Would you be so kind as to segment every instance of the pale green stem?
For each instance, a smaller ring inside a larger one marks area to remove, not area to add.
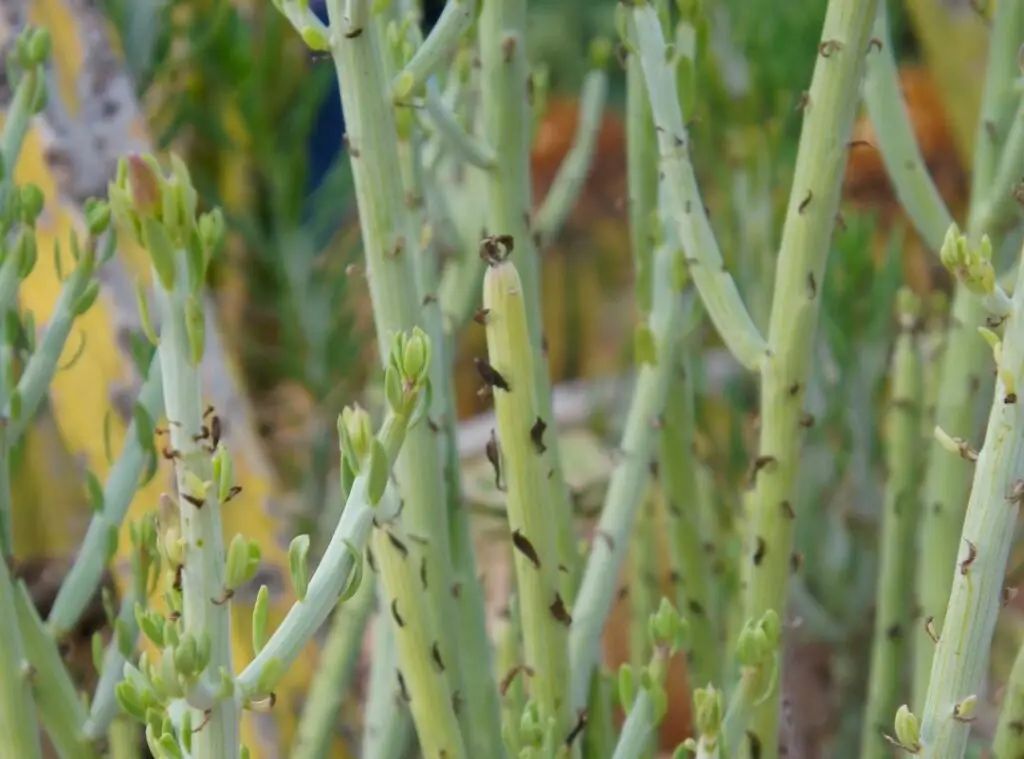
[[[109,754],[109,759],[141,759],[141,733],[138,723],[127,717],[119,717],[114,720],[108,732]]]
[[[909,635],[914,611],[912,602],[914,585],[915,545],[918,510],[920,459],[920,400],[922,393],[921,363],[915,338],[911,331],[915,325],[904,323],[897,339],[892,365],[893,381],[887,421],[886,455],[888,476],[880,536],[881,546],[877,582],[873,648],[867,701],[862,726],[860,757],[864,759],[883,759],[891,754],[891,748],[884,736],[891,731],[892,716],[903,701]]]
[[[487,310],[486,327],[489,366],[496,375],[491,386],[494,399],[500,454],[497,458],[507,494],[507,516],[513,540],[513,554],[526,663],[533,671],[529,684],[530,697],[537,703],[542,725],[553,719],[556,732],[567,735],[570,725],[567,692],[568,672],[566,658],[570,609],[561,591],[563,567],[557,541],[558,536],[551,517],[552,502],[543,458],[545,446],[553,445],[554,431],[546,430],[538,406],[525,294],[516,266],[509,259],[492,261],[484,277],[483,306]]]
[[[0,647],[0,730],[4,743],[3,756],[13,759],[41,759],[42,755],[39,725],[32,685],[32,665],[23,649],[15,600],[16,588],[6,560],[0,556],[0,634],[4,643]],[[0,487],[9,488],[9,479],[5,477]]]
[[[493,169],[496,164],[496,153],[492,147],[482,143],[464,130],[454,115],[443,101],[435,80],[431,79],[426,83],[426,94],[424,102],[426,113],[439,135],[444,138],[446,144],[459,158],[476,167],[487,170]]]
[[[431,31],[411,59],[393,80],[392,89],[396,99],[403,99],[420,87],[437,68],[446,61],[455,50],[459,42],[470,28],[477,14],[478,0],[449,0]]]
[[[94,240],[89,240],[75,269],[64,283],[42,340],[28,361],[15,389],[20,399],[20,414],[12,418],[10,399],[7,404],[6,414],[9,419],[8,433],[11,445],[16,445],[34,418],[59,367],[60,358],[78,314],[77,310],[96,270],[97,254]],[[106,240],[113,242],[113,235]]]
[[[110,546],[118,532],[139,485],[148,457],[153,454],[154,440],[142,438],[143,433],[134,418],[126,432],[123,449],[110,471],[104,486],[103,509],[93,514],[80,549],[59,590],[47,620],[47,625],[52,635],[58,639],[74,627],[99,585],[110,554]],[[158,351],[152,359],[147,378],[136,401],[139,412],[152,421],[157,419],[163,414],[163,377]]]
[[[656,713],[654,699],[649,688],[642,688],[636,696],[624,723],[611,759],[640,759],[648,754],[656,735],[655,731],[660,720]],[[664,689],[664,669],[668,660],[668,651],[660,645],[655,648],[652,657],[651,666],[653,670],[660,670],[661,676],[652,684],[653,688]]]
[[[762,368],[759,448],[752,468],[755,486],[745,545],[749,574],[745,594],[744,613],[747,619],[759,619],[770,609],[784,619],[793,540],[795,491],[804,425],[803,401],[810,376],[825,270],[839,206],[843,171],[848,159],[848,146],[858,105],[860,87],[877,0],[829,0],[808,96],[786,219],[783,227],[768,331],[772,354]],[[751,728],[765,759],[778,757],[779,713],[778,683],[756,710]]]
[[[387,79],[379,23],[368,23],[357,36],[345,24],[341,0],[330,0],[327,5],[332,31],[332,50],[346,119],[348,150],[355,186],[372,307],[381,362],[387,363],[392,334],[424,324],[423,299],[418,292],[414,261],[421,253],[419,235],[407,207],[399,155],[399,137],[393,108],[387,96]],[[419,424],[410,429],[394,470],[405,505],[403,520],[409,532],[424,540],[430,578],[430,612],[436,615],[444,655],[454,663],[458,637],[456,605],[450,592],[452,571],[441,456],[436,437],[428,424]],[[454,666],[449,674],[453,688],[458,688]],[[352,0],[357,7],[367,0]]]
[[[373,606],[375,595],[375,583],[364,580],[351,599],[334,613],[330,630],[320,653],[317,672],[310,686],[296,733],[295,743],[290,754],[291,759],[324,759],[328,757],[342,703],[352,684],[358,659],[362,650],[362,640]]]
[[[89,739],[97,741],[107,734],[120,712],[114,689],[124,678],[124,665],[130,659],[121,648],[126,643],[137,645],[139,630],[135,612],[137,604],[146,604],[146,576],[142,575],[137,562],[133,564],[133,587],[122,600],[116,623],[115,633],[105,650],[99,673],[100,677],[90,704],[88,719],[82,731]],[[134,654],[134,649],[127,653]]]
[[[504,625],[498,634],[496,663],[497,667],[496,676],[500,683],[501,705],[501,733],[507,756],[514,757],[520,755],[522,748],[521,721],[526,702],[525,682],[529,675],[522,670],[521,614],[518,593],[513,589],[508,596],[508,614]]]
[[[1016,390],[1024,386],[1024,288],[1019,277],[1013,300],[1014,310],[1006,324],[993,401],[984,444],[974,465],[974,479],[964,523],[944,625],[937,641],[921,722],[922,758],[958,759],[964,755],[970,724],[958,718],[960,708],[966,709],[965,699],[985,697],[982,688],[994,627],[1003,599],[1003,581],[1024,484],[1024,412],[1017,400]]]
[[[217,601],[225,595],[225,554],[221,516],[221,505],[216,485],[205,493],[205,502],[197,506],[182,496],[195,491],[188,478],[197,476],[200,482],[214,481],[211,457],[201,445],[205,408],[203,400],[200,367],[192,361],[192,343],[188,333],[185,301],[189,290],[189,266],[183,252],[175,260],[176,282],[171,290],[165,289],[155,268],[152,274],[160,311],[160,344],[158,357],[163,379],[164,408],[168,420],[170,446],[176,453],[174,464],[184,556],[182,574],[182,616],[185,632],[210,638],[210,672],[233,671],[229,606]],[[213,704],[208,714],[197,711],[192,714],[193,725],[206,725],[193,736],[192,753],[195,759],[216,759],[236,756],[240,749],[238,706],[233,699],[223,699]]]
[[[421,545],[412,539],[403,526],[398,501],[393,489],[388,488],[380,505],[380,514],[371,538],[374,562],[384,593],[385,608],[381,611],[390,617],[394,630],[399,667],[397,671],[400,695],[408,704],[424,756],[463,759],[468,758],[456,713],[454,691],[450,688],[446,672],[449,662],[445,659],[434,617],[430,612],[427,592],[429,581],[426,557]]]
[[[397,652],[395,646],[394,626],[385,609],[374,621],[372,650],[373,654],[370,667],[368,691],[360,756],[364,759],[400,759],[407,755],[409,745],[415,736],[407,704],[400,698],[395,673],[397,666]]]
[[[362,561],[361,553],[368,542],[376,510],[369,502],[367,475],[364,471],[357,476],[348,494],[342,515],[316,570],[310,579],[304,600],[296,601],[264,647],[237,677],[237,685],[243,696],[258,695],[255,690],[263,672],[273,662],[280,662],[280,671],[286,671],[330,614],[352,578],[358,562]],[[401,446],[404,440],[406,419],[400,415],[389,414],[381,429],[387,428],[392,446]]]
[[[641,318],[646,320],[652,307],[654,249],[652,230],[652,223],[658,200],[658,152],[649,99],[639,58],[636,54],[629,53],[626,62],[626,139],[631,247],[634,264],[636,299]]]
[[[731,695],[722,723],[720,742],[724,748],[724,756],[742,756],[742,748],[748,744],[742,738],[750,739],[752,734],[747,734],[747,728],[759,699],[763,696],[768,684],[764,677],[773,675],[771,668],[778,665],[774,662],[766,662],[759,666],[742,667],[739,682]],[[752,750],[750,754],[756,757],[757,753]]]
[[[583,757],[609,757],[615,749],[617,738],[613,712],[613,679],[604,671],[600,671],[592,678],[591,689],[591,697],[587,712],[587,724],[583,737]]]
[[[14,587],[14,604],[16,612],[13,616],[3,615],[4,620],[17,620],[22,646],[22,658],[31,664],[30,682],[37,715],[60,759],[100,759],[100,753],[82,730],[88,719],[87,709],[71,678],[54,641],[48,635],[26,588],[20,583]],[[34,720],[22,724],[38,732],[38,723]],[[12,758],[33,757],[32,752],[12,754]],[[0,647],[5,653],[13,648],[6,643]],[[0,680],[9,681],[6,673]],[[6,568],[0,568],[0,572],[6,572]]]
[[[921,547],[917,572],[918,593],[922,622],[918,627],[914,643],[914,684],[911,703],[920,708],[925,698],[934,647],[925,625],[928,620],[940,635],[953,577],[953,567],[959,548],[971,468],[964,461],[952,461],[932,438],[922,495]],[[997,6],[990,45],[985,87],[975,144],[968,237],[974,245],[987,230],[979,226],[981,212],[985,207],[1000,157],[993,136],[1010,116],[1017,103],[1014,87],[1017,46],[1024,37],[1024,2],[1009,0]],[[967,437],[974,435],[976,415],[988,393],[981,368],[986,356],[984,342],[978,339],[976,329],[985,324],[987,315],[981,300],[957,282],[947,339],[941,363],[941,379],[934,422],[952,435]],[[993,239],[994,248],[999,249],[999,239]]]
[[[656,364],[641,364],[620,447],[620,458],[611,476],[578,596],[573,609],[573,623],[570,633],[570,649],[571,703],[574,710],[585,708],[589,697],[590,681],[599,658],[601,637],[615,594],[628,539],[650,474],[650,463],[656,448],[656,427],[664,409],[669,385],[676,367],[688,309],[693,304],[674,290],[672,272],[678,249],[663,244],[655,253],[655,280],[654,305],[648,325],[653,332],[656,349]]]
[[[696,685],[719,682],[720,667],[707,544],[701,524],[694,441],[694,378],[684,374],[683,366],[678,366],[667,397],[660,439],[659,474],[664,493],[663,500],[670,532],[669,539],[670,556],[679,580],[676,603],[689,628],[688,670],[690,682]]]
[[[530,173],[532,126],[526,39],[527,0],[501,0],[497,2],[484,2],[478,23],[481,76],[481,99],[485,141],[497,151],[497,167],[486,174],[489,211],[486,217],[487,232],[492,235],[509,235],[515,243],[512,258],[522,282],[532,353],[538,415],[554,430],[551,383],[542,325],[540,263],[532,223],[533,200]],[[555,525],[558,538],[558,563],[567,568],[562,588],[566,604],[572,604],[575,588],[571,580],[576,574],[579,563],[571,516],[571,505],[555,434],[551,434],[544,457],[545,467],[551,471],[548,488],[551,492],[549,520]]]
[[[1024,645],[1018,651],[1008,679],[1005,685],[1005,692],[1000,710],[995,734],[992,745],[994,759],[1017,759],[1024,754],[1024,691]]]
[[[912,128],[899,84],[899,77],[894,57],[886,3],[878,3],[870,47],[868,53],[863,95],[868,114],[877,135],[879,149],[901,205],[930,249],[937,253],[941,247],[943,239],[953,219],[929,173]]]
[[[558,236],[575,205],[591,170],[598,136],[602,123],[608,88],[608,78],[605,71],[598,69],[588,73],[584,79],[579,98],[579,120],[572,146],[561,164],[549,189],[534,218],[533,227],[539,249],[543,249]]]
[[[671,216],[667,222],[674,226],[686,255],[691,275],[710,318],[724,341],[738,360],[748,369],[758,370],[769,353],[768,344],[755,326],[743,303],[735,282],[727,270],[703,205],[689,157],[690,143],[677,93],[675,70],[666,53],[666,42],[657,11],[651,3],[642,2],[633,5],[631,15],[637,51],[647,88],[657,135],[658,147]]]

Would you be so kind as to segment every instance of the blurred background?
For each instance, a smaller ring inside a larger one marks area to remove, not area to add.
[[[252,410],[254,435],[280,492],[288,494],[287,531],[315,530],[329,496],[336,458],[335,420],[343,405],[365,396],[377,365],[367,289],[357,270],[361,255],[348,163],[341,147],[344,124],[331,58],[311,55],[269,0],[98,0],[112,42],[138,101],[142,129],[158,150],[173,149],[186,158],[204,205],[224,208],[230,235],[209,281],[225,344]],[[775,254],[800,127],[797,105],[810,77],[825,7],[825,0],[703,0],[709,23],[702,27],[692,130],[697,178],[725,256],[759,325],[767,322]],[[562,430],[583,430],[568,454],[569,476],[578,491],[601,484],[614,421],[628,399],[634,322],[632,268],[627,225],[623,72],[613,64],[610,95],[588,181],[562,233],[542,253],[544,320]],[[923,294],[950,285],[899,214],[877,150],[853,149],[845,181],[842,232],[835,237],[821,322],[832,380],[813,436],[830,444],[834,458],[815,470],[807,492],[835,506],[844,524],[870,521],[844,489],[877,463],[872,404],[883,384],[892,295],[904,281]],[[977,3],[907,0],[889,3],[904,93],[921,149],[948,205],[958,217],[964,209],[986,42],[986,10]],[[572,142],[578,121],[577,93],[587,69],[586,47],[597,36],[615,40],[614,0],[530,0],[529,48],[532,64],[547,82],[547,100],[535,126],[532,162],[535,202],[542,200]],[[700,412],[701,456],[715,476],[735,483],[745,469],[757,386],[717,352],[718,340],[709,329],[705,336],[710,358]],[[473,469],[483,445],[473,418],[489,410],[478,394],[472,357],[485,351],[482,330],[468,330],[459,343],[456,398],[464,426],[467,498],[487,504],[487,467]],[[80,19],[73,0],[28,0],[55,33],[57,68]],[[78,539],[35,521],[23,525],[19,551],[46,560],[66,554]],[[819,679],[806,693],[807,739],[839,729],[828,721],[829,700],[819,697],[841,675],[818,668],[806,676]],[[673,746],[688,730],[688,696],[680,692],[678,718],[666,720],[664,745]],[[830,579],[872,592],[871,573],[844,569]],[[627,646],[613,616],[608,646],[610,659],[624,659]],[[426,0],[421,23],[428,29],[444,2]],[[86,510],[73,486],[62,508]],[[808,594],[829,598],[808,571]],[[871,126],[860,120],[857,138],[871,141]]]

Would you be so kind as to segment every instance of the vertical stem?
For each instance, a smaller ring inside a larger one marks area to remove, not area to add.
[[[885,739],[903,692],[907,642],[913,611],[914,548],[918,510],[918,483],[920,449],[920,401],[922,393],[920,356],[913,331],[916,327],[914,313],[900,314],[901,323],[892,364],[892,387],[887,422],[887,459],[888,480],[880,535],[881,545],[880,567],[878,573],[874,636],[867,704],[862,726],[861,743],[861,759],[882,759],[890,755],[891,747]]]
[[[846,163],[871,28],[875,16],[876,0],[830,0],[808,95],[786,220],[784,225],[777,268],[769,330],[771,353],[762,368],[760,445],[753,466],[755,487],[746,548],[750,569],[743,608],[748,619],[759,619],[768,609],[784,615],[791,562],[795,488],[803,426],[803,400],[810,373],[824,274],[839,205],[843,168]],[[763,759],[778,757],[779,701],[778,682],[754,713],[751,725],[751,744],[759,744]]]
[[[197,640],[209,635],[211,645],[210,672],[233,671],[229,605],[220,601],[225,594],[225,555],[220,504],[216,487],[210,488],[198,507],[183,496],[194,491],[189,479],[197,477],[199,482],[214,481],[211,457],[201,446],[205,409],[202,397],[200,368],[193,361],[185,314],[185,300],[189,291],[189,264],[183,252],[175,260],[176,280],[171,290],[164,289],[155,270],[153,278],[160,310],[160,348],[158,353],[163,379],[163,393],[171,446],[176,453],[174,465],[184,552],[182,580],[184,632],[194,634]],[[237,756],[240,745],[238,704],[231,698],[216,701],[206,716],[199,710],[192,715],[193,725],[205,725],[193,735],[192,759],[218,759]]]
[[[0,559],[0,634],[4,643],[0,647],[0,732],[4,737],[0,749],[1,759],[42,759],[39,725],[31,685],[31,668],[23,651],[18,626],[14,595],[14,582],[6,560]],[[9,491],[9,478],[4,478],[0,486]]]
[[[487,189],[490,205],[487,224],[490,235],[510,235],[514,242],[513,260],[522,280],[531,347],[536,359],[533,366],[538,414],[551,427],[554,422],[546,342],[542,334],[539,259],[531,227],[532,200],[530,174],[530,153],[532,122],[526,44],[527,0],[487,0],[483,5],[479,20],[479,37],[482,84],[481,93],[485,140],[497,152],[497,166],[487,174]],[[572,603],[575,590],[571,581],[579,562],[571,521],[571,507],[555,435],[551,436],[543,461],[552,474],[548,479],[550,513],[558,534],[558,562],[569,569],[562,587],[566,602]]]

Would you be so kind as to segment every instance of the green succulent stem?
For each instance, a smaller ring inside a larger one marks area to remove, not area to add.
[[[954,220],[929,173],[912,128],[899,84],[899,77],[892,47],[887,5],[883,2],[877,4],[872,40],[867,56],[867,65],[863,93],[868,115],[877,135],[878,148],[901,205],[928,246],[936,253],[941,247],[946,231]]]
[[[1024,754],[1024,732],[1018,728],[1024,719],[1024,645],[1018,651],[1008,678],[1005,684],[1005,694],[1001,705],[992,748],[994,759],[1014,759]]]
[[[383,613],[389,615],[393,625],[399,666],[397,670],[400,697],[407,702],[424,756],[468,758],[456,711],[457,693],[450,688],[446,675],[447,666],[434,618],[428,605],[429,572],[421,544],[404,529],[395,494],[389,490],[380,504],[381,515],[376,522],[371,541],[374,560],[384,593],[385,608]]]
[[[361,755],[367,759],[400,759],[408,755],[410,744],[415,736],[407,703],[400,698],[395,674],[397,667],[397,656],[394,624],[386,614],[379,614],[373,622],[372,645],[374,654],[370,665],[369,682],[361,745]]]
[[[369,497],[369,471],[358,473],[348,490],[344,510],[317,568],[309,580],[304,599],[296,602],[264,646],[237,677],[238,688],[245,696],[257,695],[257,685],[264,684],[273,687],[273,683],[266,684],[265,671],[273,666],[283,672],[291,665],[327,618],[356,577],[363,550],[368,544],[376,510]],[[408,418],[391,410],[381,426],[378,436],[382,440],[387,433],[392,457],[402,448],[410,422]]]
[[[16,587],[6,560],[0,558],[0,632],[5,642],[0,648],[0,730],[5,737],[3,756],[12,759],[41,759],[42,752],[36,705],[32,685],[32,667],[25,653],[18,621],[15,593]]]
[[[727,270],[703,205],[689,156],[690,139],[684,123],[674,68],[666,47],[664,32],[658,12],[653,4],[645,0],[631,4],[631,20],[636,55],[643,72],[657,135],[657,142],[671,217],[665,221],[674,226],[686,256],[692,278],[712,322],[736,358],[748,369],[758,370],[769,353],[768,345],[746,310],[734,280]]]
[[[38,722],[25,723],[25,727],[38,734],[38,724],[42,725],[58,756],[64,759],[100,759],[101,755],[99,749],[84,731],[88,716],[88,711],[54,641],[48,636],[27,589],[20,582],[15,588],[15,615],[4,619],[17,620],[22,647],[22,654],[29,667],[20,671],[21,678],[29,677]],[[32,757],[32,753],[22,754],[11,753],[11,758]]]
[[[1013,298],[1013,311],[1007,320],[1000,350],[996,350],[997,378],[984,444],[974,465],[973,483],[965,517],[945,619],[935,647],[927,693],[920,716],[921,757],[959,758],[965,754],[971,716],[966,705],[980,696],[995,624],[1003,598],[1003,580],[1024,488],[1024,417],[1016,394],[1024,378],[1024,282],[1019,275]]]
[[[472,25],[477,15],[479,0],[451,0],[445,4],[441,14],[430,33],[416,51],[412,58],[394,78],[392,87],[395,98],[399,100],[406,98],[416,90],[420,88],[428,78],[451,54]]]
[[[47,626],[55,638],[59,639],[76,625],[88,602],[98,588],[109,557],[109,546],[113,535],[120,529],[147,464],[156,454],[152,422],[164,414],[163,377],[159,353],[155,353],[151,362],[148,375],[136,400],[136,414],[126,433],[122,450],[109,473],[103,489],[103,508],[93,514],[80,549],[61,586],[47,619]],[[150,429],[144,429],[148,419]]]
[[[917,572],[918,597],[923,619],[930,620],[940,636],[953,578],[952,568],[958,552],[972,468],[964,461],[951,462],[933,437],[928,457],[922,494],[921,550]],[[973,163],[972,191],[966,235],[971,244],[977,244],[983,234],[994,232],[981,226],[1000,155],[990,133],[1005,134],[1005,126],[1017,104],[1014,87],[1017,47],[1024,35],[1024,3],[1012,0],[996,7]],[[976,329],[984,325],[988,315],[981,300],[958,281],[951,309],[951,317],[940,369],[942,380],[936,404],[935,423],[951,434],[967,437],[975,433],[977,415],[986,399],[981,367],[985,360],[985,343],[977,338]],[[934,646],[924,625],[919,626],[914,643],[914,684],[911,703],[922,706],[928,685]]]
[[[654,361],[641,364],[619,449],[622,453],[611,476],[575,606],[569,644],[572,709],[586,708],[591,680],[599,657],[601,636],[616,592],[617,582],[635,517],[651,475],[650,463],[657,449],[656,428],[664,410],[668,391],[688,324],[688,316],[693,303],[676,290],[673,272],[680,252],[669,243],[664,243],[656,250],[653,272],[655,285],[653,307],[648,325],[653,335]]]
[[[771,356],[764,361],[761,376],[760,431],[757,456],[753,464],[754,498],[748,524],[746,549],[749,575],[745,595],[744,612],[747,619],[759,619],[767,610],[785,614],[793,538],[795,489],[803,431],[803,401],[810,375],[825,270],[840,199],[841,181],[846,162],[872,24],[875,18],[876,0],[830,0],[827,8],[802,127],[786,218],[782,233],[769,326]],[[764,759],[777,758],[780,699],[777,689],[756,709],[751,729],[762,748]]]
[[[541,287],[539,253],[534,238],[532,185],[530,177],[530,154],[533,130],[529,90],[530,80],[527,57],[527,0],[502,0],[483,3],[478,23],[481,83],[480,100],[485,141],[497,150],[497,165],[485,175],[489,206],[485,224],[490,235],[510,237],[514,248],[513,261],[522,281],[524,303],[528,323],[529,349],[532,356],[538,416],[553,428],[554,421],[549,370],[541,321]],[[549,519],[556,525],[558,564],[568,568],[561,586],[566,604],[573,602],[579,559],[572,527],[571,506],[557,442],[552,433],[543,458],[545,468],[552,472],[546,488],[551,490]]]
[[[414,260],[422,254],[420,237],[408,210],[400,158],[400,142],[395,112],[390,99],[381,28],[367,0],[352,0],[370,22],[358,29],[348,27],[345,4],[339,0],[326,3],[331,27],[331,46],[345,114],[349,160],[353,174],[369,287],[381,361],[387,362],[391,335],[426,325],[422,308],[426,294],[418,291]],[[424,549],[430,575],[435,580],[428,591],[430,613],[434,614],[448,658],[454,664],[459,640],[455,602],[449,591],[453,574],[440,447],[430,425],[418,424],[409,429],[394,471],[405,505],[403,521],[409,531],[426,541]],[[459,689],[457,665],[447,673],[452,689]]]
[[[888,475],[880,534],[881,546],[877,585],[875,619],[867,701],[862,726],[861,759],[882,759],[890,754],[891,747],[884,738],[894,713],[902,701],[907,649],[908,633],[912,624],[916,531],[918,512],[918,487],[920,467],[920,401],[923,389],[920,354],[915,335],[916,315],[908,310],[900,314],[900,328],[891,365],[892,381],[886,432],[886,459]]]
[[[328,757],[343,702],[354,680],[363,637],[372,611],[375,594],[375,583],[367,581],[360,584],[352,598],[334,612],[330,629],[320,654],[318,670],[310,686],[303,711],[298,723],[293,747],[289,755],[293,759],[324,759]],[[368,570],[364,567],[363,575],[368,577]]]
[[[155,267],[153,277],[160,317],[159,362],[163,378],[163,401],[168,422],[170,447],[175,452],[174,467],[179,509],[181,537],[184,542],[182,578],[182,616],[185,632],[210,638],[210,672],[233,671],[229,606],[220,601],[225,595],[225,554],[219,488],[215,485],[204,490],[196,504],[194,481],[211,484],[215,481],[211,456],[203,447],[206,407],[203,399],[201,370],[195,357],[195,339],[189,330],[186,301],[190,296],[191,263],[183,250],[175,257],[175,280],[170,288],[165,287]],[[192,759],[212,759],[237,755],[240,749],[239,712],[234,699],[222,699],[213,704],[208,715],[194,709],[193,724],[198,725],[207,720],[205,727],[193,736]]]
[[[497,376],[491,377],[500,449],[499,465],[507,491],[507,517],[513,537],[513,554],[526,664],[535,672],[529,683],[530,696],[539,706],[542,724],[554,719],[556,731],[566,734],[571,727],[569,718],[567,652],[569,606],[561,590],[561,569],[557,530],[553,527],[551,495],[543,454],[546,446],[554,445],[552,432],[546,432],[537,397],[534,367],[535,358],[527,319],[528,307],[525,285],[510,258],[500,258],[499,243],[493,243],[492,258],[484,277],[483,306],[487,311],[486,326],[489,366]]]
[[[722,669],[716,628],[707,540],[700,517],[700,498],[696,458],[694,450],[695,418],[695,379],[684,355],[668,393],[660,436],[659,475],[664,493],[663,503],[669,529],[669,551],[672,567],[680,578],[677,602],[679,609],[689,628],[688,670],[690,682],[695,684],[719,682]]]

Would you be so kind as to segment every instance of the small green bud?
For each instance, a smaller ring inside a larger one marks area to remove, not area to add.
[[[920,751],[920,725],[918,719],[910,710],[907,704],[900,706],[896,714],[894,724],[897,739],[901,745],[913,752]]]
[[[269,593],[266,585],[261,585],[259,589],[253,611],[252,625],[252,639],[254,652],[258,655],[265,645],[267,638],[269,607]]]
[[[22,219],[26,225],[32,226],[35,224],[43,209],[45,200],[42,190],[37,186],[33,184],[28,184],[20,188],[21,199],[20,208]]]
[[[141,281],[136,280],[135,289],[136,301],[142,329],[146,337],[153,346],[159,345],[159,338],[154,328],[150,313],[148,299],[145,288]]]
[[[44,28],[35,28],[29,33],[26,46],[26,51],[30,62],[35,65],[40,65],[45,63],[49,57],[52,47],[52,39],[48,30]]]
[[[182,636],[178,644],[173,651],[173,660],[177,674],[187,681],[191,680],[201,672],[199,643],[194,634],[187,631]]]
[[[961,722],[971,722],[974,718],[978,700],[977,696],[972,694],[963,699],[954,706],[954,719]]]
[[[415,78],[412,72],[408,71],[402,71],[396,78],[393,87],[393,99],[397,101],[404,101],[411,95],[416,84]]]
[[[182,720],[180,733],[182,740],[183,748],[188,752],[192,752],[193,720],[193,712],[190,710],[185,710],[182,716]]]
[[[175,248],[165,227],[153,216],[139,216],[142,232],[142,243],[148,253],[151,264],[159,281],[166,290],[171,290],[175,282]]]
[[[121,709],[127,714],[133,718],[141,722],[145,720],[146,714],[144,705],[140,696],[137,690],[132,683],[126,680],[123,680],[115,685],[115,697]]]
[[[319,28],[311,26],[305,26],[300,31],[300,36],[304,43],[312,50],[316,52],[324,52],[330,50],[330,40],[323,30]]]
[[[344,408],[340,418],[341,426],[338,432],[343,433],[342,442],[347,446],[343,453],[347,455],[357,471],[361,468],[362,463],[370,456],[375,438],[370,414],[357,403]]]
[[[91,641],[91,654],[94,667],[98,676],[102,676],[105,651],[103,640],[99,632],[92,634]]]
[[[605,69],[612,57],[613,51],[613,45],[609,39],[602,37],[598,37],[591,41],[588,52],[588,57],[592,68],[599,69]]]
[[[759,622],[759,627],[764,634],[767,643],[770,649],[768,653],[773,652],[777,647],[781,638],[782,630],[781,621],[777,613],[773,610],[769,609],[764,614]]]
[[[158,647],[163,647],[165,643],[164,634],[165,620],[162,615],[156,612],[149,612],[140,604],[136,604],[135,609],[135,617],[138,625],[143,634]]]
[[[636,673],[631,664],[626,663],[619,668],[618,683],[618,694],[620,703],[624,709],[628,710],[632,704],[636,697],[637,689],[637,682]]]
[[[219,501],[222,505],[230,499],[234,487],[233,468],[233,460],[223,444],[219,444],[213,458]]]
[[[402,346],[401,365],[402,372],[406,380],[418,384],[426,378],[429,371],[431,356],[431,347],[429,337],[419,327],[415,327]]]
[[[220,248],[226,236],[226,224],[221,208],[216,208],[199,217],[198,226],[200,240],[208,261],[210,256]]]
[[[91,280],[87,284],[82,293],[75,302],[73,307],[73,311],[76,316],[83,316],[94,305],[98,298],[100,291],[100,286],[99,282],[95,280]]]
[[[367,488],[368,498],[371,506],[378,505],[386,489],[389,477],[389,465],[388,458],[383,446],[379,440],[373,438],[367,476]]]
[[[257,541],[250,541],[240,534],[236,534],[230,542],[227,554],[227,563],[225,584],[227,589],[232,591],[250,581],[255,575],[261,561],[261,550]]]
[[[22,228],[19,232],[15,242],[15,261],[19,278],[23,280],[28,277],[36,263],[38,256],[36,237],[34,230],[27,228]]]
[[[94,198],[89,198],[86,202],[85,207],[85,211],[87,226],[90,234],[94,237],[98,237],[107,231],[111,222],[112,212],[109,204]]]
[[[721,691],[709,684],[705,689],[695,689],[693,694],[695,718],[697,728],[700,736],[715,737],[721,729],[724,712],[723,696]]]
[[[305,600],[309,580],[308,555],[310,544],[310,539],[308,535],[298,535],[291,541],[288,552],[290,575],[294,590],[297,598],[300,602]]]

